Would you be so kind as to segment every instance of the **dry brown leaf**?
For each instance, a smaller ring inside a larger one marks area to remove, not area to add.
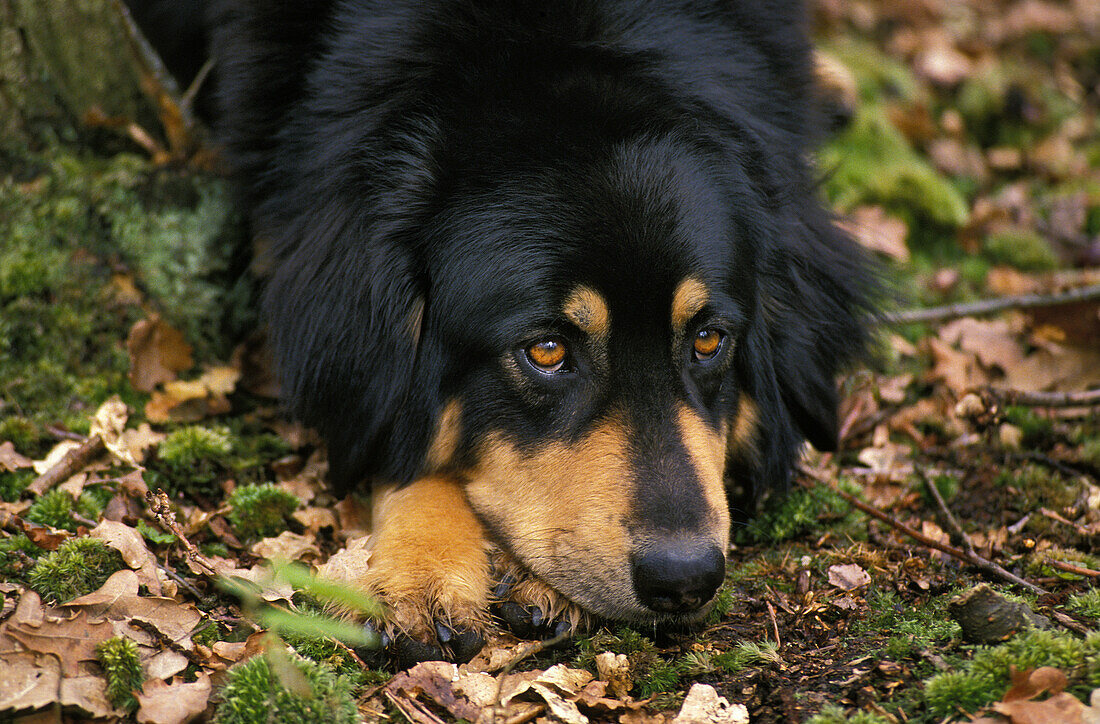
[[[34,461],[18,453],[15,449],[12,441],[5,441],[0,444],[0,469],[10,472],[31,467]]]
[[[949,40],[937,32],[918,54],[914,61],[914,70],[920,75],[940,86],[953,86],[964,80],[971,74],[973,65],[969,58],[950,44]]]
[[[881,206],[861,206],[854,209],[846,220],[839,225],[847,231],[864,247],[898,261],[909,261],[910,253],[906,243],[909,231],[908,226],[902,219],[889,215]]]
[[[1024,359],[1025,355],[1023,346],[1009,321],[1003,318],[985,321],[971,318],[961,318],[943,325],[939,332],[939,338],[977,356],[982,365],[988,369],[996,367],[1003,371],[1007,371]]]
[[[313,536],[295,534],[290,531],[285,531],[276,537],[265,538],[252,546],[251,552],[258,557],[271,560],[275,559],[289,561],[312,561],[320,557],[320,551]]]
[[[12,645],[13,640],[28,651],[54,657],[61,663],[61,674],[65,677],[76,677],[82,673],[80,664],[85,661],[95,661],[95,647],[100,643],[114,636],[114,631],[109,622],[89,616],[86,611],[79,611],[67,618],[46,617],[38,626],[9,622],[0,627],[0,650],[16,650],[20,647]]]
[[[137,696],[139,707],[136,716],[139,724],[184,724],[198,718],[207,708],[212,688],[210,677],[204,672],[200,672],[193,683],[177,682],[169,684],[156,679],[148,679]]]
[[[598,674],[601,679],[608,682],[608,686],[616,697],[625,698],[633,687],[633,680],[631,668],[628,657],[624,654],[617,654],[609,651],[598,654],[595,659]]]
[[[157,571],[156,559],[146,545],[143,537],[137,530],[120,522],[105,520],[90,532],[88,536],[102,540],[109,546],[119,551],[125,563],[136,572],[139,583],[145,586],[155,596],[162,595],[161,583]]]
[[[998,702],[991,707],[996,711],[1008,717],[1011,724],[1094,724],[1100,716],[1100,712],[1084,704],[1068,693],[1060,693],[1042,701],[1028,701],[1022,700]]]
[[[935,337],[930,337],[924,340],[932,356],[933,366],[927,373],[931,381],[942,381],[954,393],[959,396],[971,389],[988,383],[989,378],[980,368],[974,355],[956,350],[946,342]]]
[[[336,529],[338,525],[334,514],[330,508],[307,507],[296,511],[292,514],[292,518],[312,533],[316,534],[320,530],[326,528]]]
[[[828,570],[828,580],[830,584],[844,591],[852,591],[867,585],[871,582],[870,576],[857,564],[831,565]]]
[[[457,668],[452,664],[437,661],[421,663],[404,672],[397,674],[385,687],[390,694],[404,695],[411,699],[423,695],[446,710],[456,718],[477,721],[482,708],[477,706],[464,697],[456,696],[452,683],[457,675]]]
[[[76,599],[64,605],[61,609],[83,611],[96,618],[125,621],[139,619],[150,624],[165,637],[186,649],[191,649],[190,634],[202,619],[202,615],[192,604],[183,604],[173,599],[138,595],[139,578],[133,570],[123,570],[113,574],[98,591]]]
[[[1037,668],[1033,670],[1011,671],[1011,685],[1008,691],[1003,695],[1002,700],[1006,702],[1010,701],[1031,699],[1045,692],[1056,694],[1064,690],[1068,682],[1066,675],[1058,669],[1050,666]]]
[[[191,347],[186,341],[183,334],[156,315],[138,322],[131,328],[126,343],[130,359],[129,379],[134,388],[143,392],[152,392],[158,384],[175,380],[178,374],[190,368],[193,364]]]
[[[533,695],[547,704],[554,717],[568,724],[587,724],[589,718],[581,713],[575,701],[583,687],[594,678],[587,670],[571,669],[563,664],[558,664],[542,672],[530,672],[506,677],[502,692],[501,703],[505,706],[522,695],[529,701]]]
[[[697,683],[692,685],[679,712],[672,721],[673,724],[748,724],[749,718],[746,707],[741,704],[731,704],[725,697],[720,697],[711,685]]]
[[[1087,389],[1100,384],[1100,352],[1073,347],[1049,344],[1044,348],[1040,349],[1027,356],[1021,363],[1006,371],[1005,385],[1010,388],[1030,391],[1061,390],[1065,391]]]
[[[154,392],[145,408],[146,417],[152,422],[158,423],[171,422],[196,422],[210,416],[227,413],[232,409],[227,395],[233,391],[240,375],[240,371],[230,367],[215,367],[207,370],[196,380],[182,381],[178,380],[166,382],[160,390]]]

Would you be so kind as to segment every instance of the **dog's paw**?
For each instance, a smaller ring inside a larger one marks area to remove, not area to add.
[[[518,637],[528,639],[545,639],[576,632],[589,628],[592,622],[589,614],[530,573],[506,554],[496,550],[492,556],[494,575],[497,581],[494,588],[491,609],[496,618]]]
[[[426,478],[387,493],[376,516],[381,521],[365,554],[370,556],[368,564],[355,581],[356,587],[380,600],[384,611],[382,619],[373,623],[386,648],[402,669],[426,660],[448,660],[460,663],[470,660],[482,648],[492,624],[488,611],[491,582],[486,541],[480,525],[466,506],[460,490],[450,481],[442,478]]]

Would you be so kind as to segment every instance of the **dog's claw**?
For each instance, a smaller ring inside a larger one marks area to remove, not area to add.
[[[437,634],[438,640],[443,644],[450,642],[454,635],[452,630],[448,626],[441,622],[437,622],[435,625],[435,629]]]
[[[494,597],[498,599],[503,599],[509,592],[516,581],[514,577],[509,574],[505,574],[496,585],[493,592]]]
[[[525,606],[511,601],[506,601],[496,606],[496,614],[517,637],[528,639],[539,639],[545,637],[554,622],[546,620],[544,612],[536,605]],[[568,622],[562,622],[568,628]]]
[[[425,661],[441,661],[447,658],[442,648],[434,644],[422,642],[405,635],[398,635],[393,642],[392,651],[399,669],[406,669]]]

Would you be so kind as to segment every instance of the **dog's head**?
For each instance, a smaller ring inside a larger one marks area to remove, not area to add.
[[[750,487],[783,485],[801,438],[827,448],[836,436],[834,369],[860,337],[848,307],[834,256],[843,242],[812,203],[772,206],[737,168],[717,169],[700,150],[662,136],[616,144],[599,154],[517,175],[512,161],[453,190],[446,205],[418,228],[418,245],[341,246],[338,256],[324,254],[279,267],[269,297],[285,383],[307,421],[318,426],[329,441],[333,479],[346,485],[373,476],[401,480],[443,470],[465,481],[468,501],[501,546],[563,595],[600,616],[639,621],[689,618],[701,611],[722,580],[730,520],[725,490],[727,476],[735,472]]]
[[[498,542],[540,578],[585,609],[610,618],[649,621],[697,617],[721,581],[730,520],[726,484],[756,491],[784,486],[802,440],[829,449],[836,438],[835,373],[864,343],[859,316],[867,279],[860,256],[819,207],[805,160],[808,48],[792,22],[736,3],[723,12],[748,14],[720,26],[710,17],[655,18],[653,28],[627,14],[607,37],[624,46],[621,53],[589,41],[590,25],[565,12],[553,32],[522,35],[529,55],[520,62],[517,40],[488,52],[482,32],[508,23],[434,26],[425,46],[363,46],[354,33],[335,45],[330,76],[314,78],[315,108],[302,112],[287,181],[270,172],[265,178],[280,189],[256,214],[281,238],[266,301],[285,394],[298,414],[328,440],[332,479],[345,487],[372,478],[400,482],[443,471],[464,481],[470,504]],[[389,63],[390,47],[421,61],[415,83],[388,85],[382,104],[348,93],[407,66]],[[582,40],[565,53],[566,26]]]

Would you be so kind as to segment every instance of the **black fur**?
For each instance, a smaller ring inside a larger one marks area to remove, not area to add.
[[[831,450],[837,437],[835,373],[864,348],[863,318],[872,284],[864,258],[820,206],[808,157],[816,128],[810,54],[800,5],[776,0],[670,2],[635,0],[528,2],[513,0],[221,0],[211,13],[221,111],[220,128],[270,271],[265,306],[286,397],[293,411],[328,440],[333,482],[344,487],[372,477],[408,482],[424,470],[427,446],[444,400],[459,395],[464,404],[462,455],[490,428],[525,443],[578,436],[611,405],[625,405],[639,424],[662,407],[654,399],[685,398],[713,424],[731,415],[740,394],[752,397],[762,414],[755,452],[737,452],[730,470],[756,492],[785,486],[801,440]],[[569,384],[535,387],[513,384],[499,361],[541,329],[555,329],[555,304],[578,283],[590,283],[632,314],[637,337],[612,350],[610,372]],[[683,381],[663,369],[668,309],[630,303],[640,290],[667,292],[691,274],[721,290],[713,304],[736,341],[732,362],[721,375]],[[636,455],[660,455],[640,439]]]

